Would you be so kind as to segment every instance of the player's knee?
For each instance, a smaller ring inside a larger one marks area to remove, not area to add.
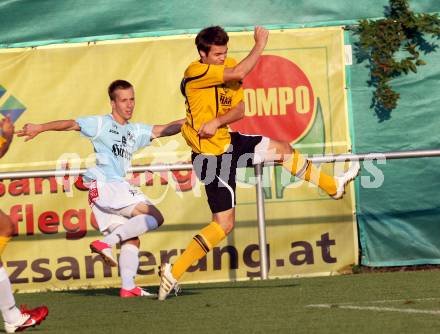
[[[155,208],[155,210],[151,210],[150,215],[155,218],[158,227],[162,225],[164,221],[164,218],[162,214],[159,210]]]
[[[164,223],[164,218],[162,214],[155,206],[142,204],[143,205],[138,205],[133,211],[132,215],[134,216],[138,215],[145,214],[152,216],[157,221],[157,225],[160,226]]]
[[[158,211],[158,215],[159,213],[158,217],[155,217],[158,223],[158,226],[161,226],[164,222],[164,218],[160,211]]]
[[[279,153],[283,155],[291,155],[293,152],[293,150],[289,143],[285,142],[281,142],[283,143],[280,143],[280,151]]]
[[[272,140],[270,148],[271,150],[275,150],[275,154],[274,161],[279,162],[281,162],[288,158],[293,152],[293,150],[289,143],[287,142],[276,141]]]
[[[215,213],[213,216],[213,221],[217,222],[221,227],[227,236],[233,229],[235,224],[235,211],[232,209],[230,209],[219,213]]]
[[[235,225],[234,221],[228,221],[226,222],[222,222],[220,225],[224,231],[227,236],[233,229]]]
[[[225,234],[227,235],[232,232],[233,229],[235,225],[232,223],[233,224],[229,224],[226,228],[225,230]]]
[[[129,244],[133,245],[138,248],[140,248],[140,239],[138,237],[134,237],[136,238],[133,238],[126,240],[121,243],[121,246],[125,244]]]

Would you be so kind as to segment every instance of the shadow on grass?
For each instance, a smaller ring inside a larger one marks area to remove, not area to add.
[[[209,286],[208,284],[197,284],[199,285],[190,284],[181,286],[183,291],[178,297],[180,298],[187,296],[200,294],[201,291],[208,290],[241,289],[245,290],[262,289],[268,288],[275,289],[281,289],[297,287],[300,284],[287,284],[275,285],[269,282],[267,283],[257,282],[260,284],[244,285],[250,282],[241,282],[239,283],[235,283],[221,284],[213,286]],[[84,289],[78,290],[58,291],[54,291],[54,293],[82,296],[112,296],[119,297],[120,288],[104,288],[100,289]],[[150,286],[146,287],[141,287],[153,293],[158,293],[159,286]],[[170,298],[174,297],[174,294],[170,294]]]
[[[92,297],[107,296],[112,297],[116,297],[120,298],[119,295],[120,288],[103,288],[101,289],[84,289],[80,290],[58,291],[54,291],[54,293],[79,296]],[[186,290],[184,287],[184,293],[179,295],[179,298],[182,297],[199,294],[199,292],[191,292],[191,289]],[[158,293],[158,286],[141,287],[151,293]],[[154,300],[158,298],[144,297],[140,297],[145,299]],[[172,293],[168,298],[172,298],[176,296]],[[132,298],[123,298],[126,299],[138,299],[134,297]]]

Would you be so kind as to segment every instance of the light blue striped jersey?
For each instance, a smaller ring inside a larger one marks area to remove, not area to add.
[[[124,180],[128,169],[131,165],[132,154],[141,148],[150,145],[153,126],[140,123],[129,123],[122,125],[115,121],[111,114],[106,115],[101,115],[84,117],[80,117],[75,120],[80,127],[81,134],[90,139],[93,145],[96,156],[96,166],[88,169],[84,176],[86,181],[97,180],[110,182],[108,181]]]

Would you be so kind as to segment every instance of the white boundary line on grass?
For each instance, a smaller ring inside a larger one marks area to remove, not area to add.
[[[379,303],[387,303],[404,302],[423,301],[427,301],[440,300],[440,297],[433,297],[429,298],[414,298],[400,299],[380,300],[367,301],[349,302],[338,303],[332,304],[327,304],[330,305],[346,305],[359,304],[363,304],[374,303],[372,304]],[[326,304],[316,304],[319,305],[328,305]]]
[[[406,308],[385,307],[369,306],[357,306],[352,304],[380,303],[385,303],[406,302],[410,303],[414,301],[426,301],[439,300],[439,297],[435,298],[410,298],[406,299],[384,300],[369,301],[355,302],[349,302],[334,304],[313,304],[305,306],[311,308],[335,308],[346,309],[361,310],[391,312],[395,312],[415,314],[423,314],[440,315],[440,310],[425,310]]]
[[[440,315],[440,310],[429,310],[407,309],[395,308],[387,307],[365,306],[342,305],[322,304],[317,304],[315,305],[308,305],[305,307],[314,308],[337,308],[342,309],[365,310],[376,311],[395,312],[406,313],[419,314],[423,314]]]

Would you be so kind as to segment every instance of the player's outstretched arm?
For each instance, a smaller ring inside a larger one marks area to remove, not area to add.
[[[7,117],[1,120],[0,123],[1,134],[0,141],[0,158],[4,156],[8,150],[13,138],[14,130],[14,126],[12,122],[9,117],[8,115]]]
[[[236,81],[243,80],[250,72],[255,66],[267,43],[269,31],[262,27],[257,26],[254,30],[254,36],[255,44],[253,48],[250,52],[237,66],[230,68],[225,68],[223,75],[223,82]]]
[[[201,138],[209,138],[215,135],[216,132],[219,127],[230,124],[243,118],[245,113],[245,107],[244,102],[240,102],[233,108],[225,114],[213,119],[207,123],[203,123],[199,129],[198,133]]]
[[[59,121],[54,121],[46,123],[40,124],[36,124],[28,123],[24,125],[22,129],[16,132],[18,137],[25,137],[25,141],[32,139],[39,134],[43,132],[50,131],[73,131],[71,130],[79,131],[80,127],[75,120],[57,120]]]
[[[152,131],[152,139],[168,136],[174,135],[180,132],[181,128],[185,121],[185,119],[181,119],[174,121],[164,125],[154,125]]]

